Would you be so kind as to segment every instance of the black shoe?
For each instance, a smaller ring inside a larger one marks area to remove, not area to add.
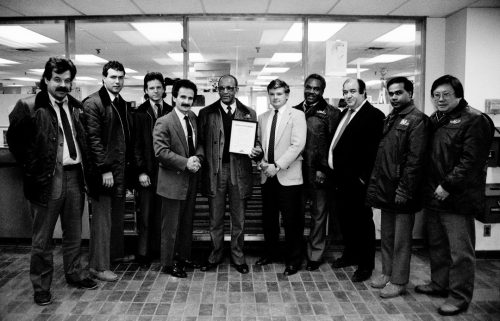
[[[320,261],[308,261],[307,263],[306,270],[311,271],[317,270],[321,265],[323,263]]]
[[[438,288],[438,286],[433,283],[427,283],[429,284],[417,285],[415,288],[415,292],[418,293],[436,297],[442,297],[444,298],[448,296],[448,292],[447,290]]]
[[[269,257],[265,256],[263,257],[262,257],[258,260],[256,261],[256,265],[258,265],[262,266],[267,265],[273,262],[273,260]]]
[[[50,292],[48,291],[38,291],[40,292],[35,292],[34,296],[34,300],[37,305],[42,306],[48,305],[52,303],[52,297]]]
[[[350,266],[355,265],[355,263],[351,261],[344,258],[345,257],[341,257],[337,259],[331,264],[332,268],[337,269]]]
[[[194,261],[193,261],[186,259],[180,259],[179,261],[178,259],[178,264],[183,265],[181,266],[194,269],[198,269],[202,266],[200,264]]]
[[[177,265],[172,265],[174,266],[165,266],[162,270],[163,273],[169,274],[175,277],[180,278],[186,278],[187,276],[186,272],[183,269],[183,268]]]
[[[288,267],[287,265],[283,273],[286,276],[290,276],[296,274],[298,272],[298,268],[292,265],[289,265]]]
[[[246,274],[249,273],[249,268],[247,264],[245,263],[241,264],[232,264],[232,265],[238,272],[242,274]]]
[[[443,305],[438,308],[438,312],[440,315],[447,316],[451,316],[459,314],[462,312],[466,311],[468,307],[469,306],[465,304],[460,306],[456,306],[452,304],[446,303],[443,304]]]
[[[68,280],[67,278],[67,282],[70,286],[75,287],[81,289],[87,289],[92,290],[90,289],[95,289],[98,287],[97,283],[93,280],[89,278],[85,278],[77,281]]]
[[[216,268],[220,263],[221,262],[216,262],[214,263],[207,261],[205,263],[201,265],[200,270],[200,271],[205,272]]]
[[[362,269],[358,268],[354,273],[351,279],[353,283],[354,282],[362,282],[369,279],[370,278],[372,274],[372,270],[370,269]]]
[[[151,260],[148,256],[144,256],[144,255],[137,254],[136,256],[135,254],[135,262],[141,266],[147,266],[151,264]]]

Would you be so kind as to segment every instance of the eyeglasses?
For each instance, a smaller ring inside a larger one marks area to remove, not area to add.
[[[344,96],[348,95],[350,93],[352,95],[354,95],[359,92],[355,89],[352,89],[348,91],[347,90],[343,90],[343,92],[342,92]]]
[[[453,96],[454,94],[454,92],[445,92],[439,93],[441,92],[436,92],[432,94],[432,98],[435,100],[440,100],[442,97],[445,100],[447,100]]]
[[[226,91],[230,92],[234,91],[236,87],[230,86],[219,86],[217,87],[219,92],[222,92],[226,90]]]

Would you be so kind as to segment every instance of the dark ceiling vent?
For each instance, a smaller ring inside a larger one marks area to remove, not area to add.
[[[17,48],[14,50],[18,51],[23,52],[34,52],[34,50],[29,48]]]
[[[378,51],[385,50],[388,48],[380,47],[375,47],[371,46],[373,47],[369,47],[364,50],[367,51]]]

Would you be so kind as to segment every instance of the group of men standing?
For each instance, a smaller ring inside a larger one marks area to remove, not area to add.
[[[238,80],[232,75],[221,76],[217,88],[220,99],[201,110],[198,117],[190,110],[197,94],[197,85],[186,79],[175,81],[172,90],[174,107],[165,103],[165,82],[161,73],[149,72],[144,79],[145,102],[133,113],[121,95],[126,71],[121,63],[112,60],[103,67],[103,86],[80,103],[69,94],[77,70],[70,59],[50,58],[45,67],[40,92],[34,97],[19,101],[10,115],[8,139],[10,149],[24,169],[24,189],[31,206],[33,231],[30,273],[36,304],[44,305],[52,302],[50,290],[53,268],[51,238],[57,218],[61,217],[65,277],[69,285],[90,289],[98,286],[83,270],[80,262],[81,220],[86,188],[91,202],[91,224],[89,270],[96,279],[114,282],[118,277],[110,268],[110,262],[131,260],[124,251],[123,220],[126,187],[131,184],[137,188],[139,208],[137,220],[139,238],[135,260],[146,265],[159,251],[163,272],[182,278],[187,276],[185,268],[215,269],[223,260],[224,220],[227,196],[231,222],[231,264],[241,274],[250,272],[243,249],[246,205],[253,188],[252,161],[258,164],[261,174],[265,250],[255,264],[264,265],[284,259],[286,277],[301,269],[305,203],[310,199],[311,225],[306,248],[307,270],[314,271],[322,265],[326,242],[327,220],[331,211],[337,216],[344,243],[343,255],[332,263],[333,269],[357,265],[351,278],[354,283],[371,278],[375,260],[375,232],[372,207],[381,208],[382,274],[371,279],[371,286],[381,289],[380,296],[386,298],[402,295],[409,280],[412,232],[416,212],[424,207],[431,264],[431,283],[417,286],[416,292],[449,297],[439,309],[442,315],[454,315],[466,309],[472,297],[474,274],[474,215],[483,209],[485,169],[494,126],[487,116],[469,106],[463,97],[463,87],[457,78],[447,75],[436,80],[430,91],[437,112],[428,117],[413,104],[413,83],[404,77],[392,78],[387,84],[392,110],[387,117],[368,102],[365,83],[360,79],[347,79],[341,90],[347,106],[342,111],[328,104],[323,97],[327,81],[318,74],[309,75],[304,82],[304,102],[292,107],[288,102],[290,87],[281,79],[272,80],[267,88],[271,108],[257,118],[255,111],[237,100]],[[212,247],[207,259],[200,263],[190,259],[196,191],[200,184],[209,202],[209,225]],[[249,154],[230,153],[232,120],[258,122],[254,146]],[[285,251],[279,247],[280,213],[285,231]]]

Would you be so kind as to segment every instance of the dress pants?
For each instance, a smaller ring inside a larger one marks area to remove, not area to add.
[[[359,182],[352,183],[335,187],[334,196],[335,207],[344,243],[344,248],[342,257],[348,261],[358,265],[358,269],[367,270],[373,270],[374,266],[375,252],[375,228],[373,220],[373,213],[371,207],[365,205],[365,187]]]
[[[215,197],[209,197],[210,231],[213,249],[208,259],[209,262],[214,263],[220,262],[223,258],[224,230],[224,220],[226,204],[226,193],[229,198],[229,205],[231,220],[231,256],[232,262],[239,265],[245,263],[245,259],[243,251],[244,241],[244,229],[245,217],[246,199],[242,199],[237,185],[233,185],[231,181],[230,163],[223,163],[221,170],[217,178],[217,189]]]
[[[72,281],[78,281],[85,277],[82,273],[81,268],[80,256],[82,216],[84,205],[84,194],[82,180],[82,173],[80,169],[68,171],[63,171],[62,184],[62,189],[53,194],[46,207],[31,202],[30,207],[33,220],[32,230],[32,244],[30,270],[30,277],[35,292],[46,291],[50,290],[53,274],[53,243],[52,238],[56,222],[59,216],[61,217],[63,261],[65,275],[67,280]]]
[[[137,251],[138,254],[143,256],[152,255],[159,253],[161,229],[161,215],[162,197],[156,194],[156,185],[153,184],[147,187],[140,187],[137,189],[139,206],[139,211],[137,217],[138,240]]]
[[[381,245],[382,267],[382,273],[390,278],[391,283],[399,285],[406,285],[409,280],[413,226],[415,217],[415,213],[401,213],[382,209],[381,214]]]
[[[164,266],[172,266],[174,262],[174,258],[178,256],[182,259],[186,260],[191,260],[191,252],[193,225],[193,219],[196,199],[197,175],[190,175],[186,199],[184,200],[177,200],[162,197],[162,203],[161,242],[161,264]]]
[[[309,261],[321,261],[326,245],[326,233],[328,217],[330,210],[328,195],[328,190],[325,188],[318,188],[313,186],[309,186],[306,194],[311,200],[311,221],[310,232],[307,247],[307,256]]]
[[[304,217],[302,197],[303,184],[299,185],[285,186],[280,184],[276,176],[266,179],[266,181],[262,186],[263,218],[263,226],[266,252],[265,255],[275,259],[278,257],[279,250],[278,246],[280,231],[279,213],[281,212],[284,225],[285,235],[285,264],[299,268],[302,263],[302,247],[304,224]]]
[[[424,212],[428,240],[431,269],[431,281],[442,289],[449,289],[450,296],[447,301],[456,306],[469,305],[473,295],[475,271],[475,223],[474,216],[447,212],[439,212],[427,209]]]
[[[92,216],[91,220],[90,243],[90,258],[89,266],[97,271],[110,270],[110,261],[124,257],[124,236],[123,231],[124,227],[123,223],[125,206],[125,196],[118,196],[100,195],[99,199],[91,198]]]

